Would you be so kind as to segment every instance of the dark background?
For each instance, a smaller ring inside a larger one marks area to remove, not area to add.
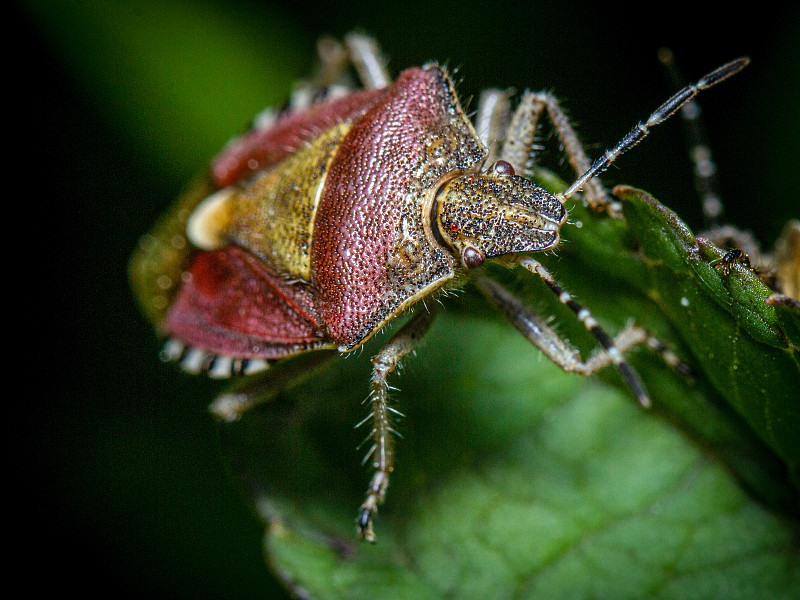
[[[241,100],[241,112],[212,118],[221,131],[196,140],[193,132],[157,137],[147,133],[157,117],[146,110],[147,78],[133,85],[124,64],[108,58],[126,52],[107,24],[94,20],[98,2],[11,4],[8,22],[18,36],[8,57],[7,91],[13,106],[7,116],[10,154],[8,186],[15,199],[7,221],[23,231],[10,243],[10,292],[27,291],[25,299],[11,297],[11,308],[23,307],[22,331],[9,338],[26,340],[15,354],[22,365],[21,390],[8,392],[7,452],[12,468],[8,494],[13,498],[11,552],[34,574],[26,579],[28,593],[40,589],[76,590],[87,595],[254,598],[280,593],[261,560],[261,526],[216,455],[214,429],[205,408],[216,387],[205,380],[184,377],[157,361],[158,344],[136,308],[126,284],[126,261],[138,239],[199,166],[264,104],[288,92],[288,88],[265,90],[263,98]],[[468,98],[487,86],[550,89],[564,100],[593,156],[614,143],[672,92],[655,58],[658,47],[670,45],[688,77],[695,78],[739,55],[750,55],[754,62],[740,75],[701,96],[730,221],[752,229],[769,246],[788,217],[798,217],[797,166],[800,156],[800,10],[787,3],[719,13],[700,11],[700,4],[660,6],[658,15],[639,2],[636,10],[562,2],[511,4],[471,2],[406,1],[401,8],[349,1],[325,3],[297,0],[290,2],[174,2],[186,38],[160,39],[162,45],[194,43],[197,61],[210,60],[203,36],[224,25],[230,46],[245,56],[263,34],[266,64],[280,54],[287,82],[305,73],[313,57],[315,39],[325,33],[340,35],[358,25],[379,38],[394,71],[435,58],[459,69],[461,96]],[[604,177],[606,184],[627,183],[645,188],[697,228],[702,224],[678,121],[663,126]],[[143,32],[160,18],[155,2],[112,3]],[[207,96],[186,98],[214,113],[217,102],[237,96],[237,88],[208,81]]]

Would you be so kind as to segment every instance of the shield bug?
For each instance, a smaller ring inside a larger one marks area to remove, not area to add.
[[[537,347],[564,370],[587,375],[611,364],[621,371],[642,406],[651,404],[645,388],[622,354],[649,337],[633,325],[612,339],[530,253],[556,248],[567,216],[565,202],[581,190],[592,207],[619,219],[619,206],[610,200],[596,176],[699,92],[744,68],[748,59],[734,60],[677,93],[592,164],[554,95],[527,92],[511,115],[509,93],[490,90],[482,95],[474,125],[463,111],[446,68],[434,62],[404,71],[391,83],[376,44],[366,36],[351,33],[343,46],[326,39],[320,52],[322,66],[316,78],[298,89],[285,111],[262,113],[251,130],[230,142],[213,161],[209,170],[143,240],[131,263],[132,282],[145,312],[167,339],[162,356],[178,361],[185,370],[219,377],[256,372],[283,358],[327,349],[347,353],[362,346],[381,327],[433,295],[463,284],[468,278]],[[420,307],[373,359],[369,421],[373,444],[367,455],[374,472],[356,522],[363,539],[374,540],[373,519],[385,495],[394,458],[387,379],[431,324],[436,310]],[[521,267],[541,278],[596,338],[603,350],[583,362],[575,348],[505,288],[481,272],[482,263],[492,260]],[[531,160],[537,120],[546,112],[578,177],[564,193],[552,194],[522,175]],[[212,409],[223,418],[236,419],[264,390],[245,388],[217,399]],[[352,63],[364,87],[355,90],[342,75]]]

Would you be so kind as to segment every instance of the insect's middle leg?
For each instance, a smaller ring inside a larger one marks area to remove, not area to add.
[[[386,65],[386,61],[376,41],[372,38],[363,34],[353,32],[347,35],[343,44],[331,37],[324,37],[319,40],[317,46],[318,63],[313,76],[296,87],[291,96],[289,105],[292,110],[303,110],[318,102],[348,94],[361,87],[365,89],[377,89],[389,85],[391,81]],[[354,81],[348,72],[351,65],[355,70],[358,81]]]
[[[546,111],[572,168],[578,176],[588,171],[592,164],[567,116],[555,96],[548,92],[528,92],[524,94],[512,118],[506,137],[502,152],[502,159],[510,163],[518,173],[523,173],[528,165],[534,158],[534,147],[536,128],[542,113]],[[585,189],[586,198],[592,207],[598,210],[608,209],[612,204],[606,191],[599,180],[594,179],[586,182]]]
[[[388,86],[391,81],[386,64],[387,62],[374,38],[357,32],[352,32],[345,37],[345,43],[348,49],[350,58],[364,87],[368,89],[376,89]]]
[[[375,540],[373,528],[373,519],[384,499],[389,482],[389,477],[394,467],[394,441],[393,437],[396,433],[392,426],[392,415],[402,416],[388,404],[388,377],[399,365],[401,360],[415,349],[417,343],[424,335],[433,321],[437,308],[434,302],[430,311],[421,306],[408,322],[398,331],[372,360],[373,366],[370,395],[368,399],[371,409],[370,415],[360,424],[371,422],[372,426],[368,439],[373,442],[365,457],[364,462],[370,461],[374,472],[368,488],[365,500],[361,506],[357,520],[357,525],[362,538],[371,542]]]

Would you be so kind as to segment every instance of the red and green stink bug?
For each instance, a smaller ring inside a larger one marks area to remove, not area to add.
[[[468,277],[532,343],[565,370],[588,374],[611,364],[620,369],[642,406],[650,403],[644,387],[622,352],[648,338],[640,328],[628,327],[614,340],[603,331],[587,309],[579,305],[529,253],[556,248],[567,213],[563,203],[583,188],[586,200],[596,208],[618,216],[596,176],[697,93],[742,69],[747,59],[733,61],[677,93],[592,165],[555,98],[547,93],[526,93],[511,116],[507,92],[489,91],[482,95],[474,125],[463,112],[446,69],[435,63],[406,70],[391,84],[374,41],[353,33],[342,45],[325,42],[320,76],[296,93],[287,111],[262,114],[253,129],[233,141],[214,159],[209,174],[182,198],[142,242],[131,263],[132,281],[144,310],[167,340],[163,356],[180,361],[185,370],[219,376],[254,373],[279,359],[321,349],[355,350],[386,324],[431,295],[463,284]],[[386,379],[426,330],[436,313],[420,308],[375,357],[371,385],[372,448],[368,454],[374,473],[358,517],[358,527],[364,539],[374,540],[372,521],[387,488],[394,461]],[[573,347],[478,267],[492,258],[537,274],[597,339],[604,350],[583,363]],[[552,194],[521,175],[531,160],[536,122],[546,110],[578,178],[563,194]],[[254,399],[246,391],[217,400],[215,412],[234,420]],[[342,72],[353,63],[365,88],[357,90],[340,85]]]

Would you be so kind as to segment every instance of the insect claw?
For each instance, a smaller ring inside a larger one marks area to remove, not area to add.
[[[240,394],[224,394],[215,399],[209,408],[210,412],[223,421],[228,422],[234,422],[239,420],[244,412],[248,409],[252,402],[249,395],[242,393]]]
[[[371,509],[364,504],[357,519],[357,529],[362,539],[371,543],[375,543],[376,539],[373,527],[372,518],[373,513],[378,511],[375,509]]]
[[[642,381],[630,365],[626,362],[622,362],[617,365],[618,369],[622,374],[642,407],[648,409],[652,407],[652,402],[644,387]]]

